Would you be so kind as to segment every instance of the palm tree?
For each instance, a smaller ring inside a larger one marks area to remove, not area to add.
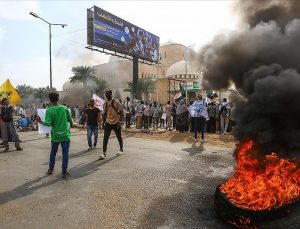
[[[88,89],[88,85],[87,85],[89,80],[93,80],[95,77],[95,71],[92,67],[86,66],[79,66],[71,68],[74,75],[71,77],[70,78],[70,83],[80,82],[83,84],[84,92],[86,93],[85,96],[87,96],[89,95]],[[86,97],[85,98],[86,101]]]
[[[145,79],[141,79],[142,81],[142,86],[141,90],[144,95],[144,97],[146,100],[147,102],[149,99],[149,95],[155,91],[155,82],[151,79],[147,78]]]
[[[143,79],[138,79],[137,97],[137,99],[141,100],[143,96],[141,95],[144,95],[144,99],[149,100],[149,95],[155,91],[155,83],[152,79],[148,78],[145,79],[141,78]],[[133,91],[133,82],[131,81],[126,83],[128,84],[128,86],[124,91],[130,92],[132,95]]]
[[[107,81],[103,80],[105,79],[100,79],[96,77],[94,77],[91,82],[90,80],[88,83],[88,87],[92,89],[93,93],[94,93],[103,98],[104,98],[104,94],[105,90],[107,87],[108,86]]]

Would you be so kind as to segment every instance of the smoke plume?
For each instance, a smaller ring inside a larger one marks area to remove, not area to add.
[[[300,146],[300,121],[299,117],[300,111],[300,64],[300,51],[298,44],[300,37],[300,15],[300,9],[296,0],[282,1],[261,1],[257,0],[245,1],[236,1],[235,6],[244,21],[248,23],[249,27],[224,35],[219,35],[209,44],[201,50],[200,64],[203,68],[204,76],[203,84],[206,88],[215,89],[221,89],[228,88],[233,82],[241,96],[233,97],[234,106],[233,117],[237,124],[234,129],[233,133],[236,139],[240,141],[251,138],[260,146],[268,150],[286,150],[290,148]]]

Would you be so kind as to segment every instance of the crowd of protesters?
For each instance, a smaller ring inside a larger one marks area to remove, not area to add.
[[[166,105],[158,104],[155,100],[152,104],[146,101],[136,101],[133,104],[128,96],[125,102],[120,101],[123,106],[125,118],[125,129],[131,128],[134,124],[136,129],[142,129],[157,130],[158,128],[165,129],[169,131],[192,132],[196,129],[199,131],[200,126],[204,126],[204,131],[208,133],[213,133],[228,134],[232,129],[234,122],[231,118],[232,105],[224,97],[221,103],[215,100],[211,100],[203,99],[201,95],[198,95],[195,101],[190,102],[190,104],[186,106],[186,100],[183,99],[179,101],[172,103],[169,100]],[[207,113],[206,117],[199,115],[196,117],[190,113],[190,108],[197,105],[203,106]],[[199,125],[200,121],[204,124]]]
[[[194,133],[195,141],[198,141],[198,133],[201,133],[201,141],[206,143],[205,132],[214,133],[226,134],[231,131],[234,123],[231,117],[232,106],[224,97],[221,103],[213,99],[203,98],[201,94],[198,94],[196,99],[187,105],[185,99],[180,100],[172,103],[169,101],[165,104],[160,104],[155,101],[153,103],[146,101],[136,101],[132,102],[128,96],[125,101],[114,99],[111,90],[106,90],[105,95],[106,99],[101,110],[95,106],[95,100],[90,100],[88,105],[80,109],[78,106],[70,107],[65,104],[61,105],[58,102],[60,96],[56,93],[49,93],[50,104],[45,104],[40,108],[47,109],[44,122],[36,113],[36,109],[26,109],[22,106],[15,108],[9,105],[9,99],[2,99],[0,107],[0,137],[5,151],[9,151],[9,142],[14,142],[16,150],[20,151],[24,150],[20,147],[20,140],[16,130],[21,119],[26,119],[27,125],[31,122],[32,130],[37,130],[37,123],[52,127],[51,134],[51,148],[49,164],[48,175],[53,173],[55,163],[55,159],[59,144],[61,144],[63,157],[62,164],[62,176],[66,177],[69,175],[67,171],[71,135],[70,127],[74,121],[87,128],[87,139],[88,151],[97,147],[98,137],[98,131],[102,128],[104,132],[103,143],[103,150],[99,158],[106,159],[107,146],[112,129],[115,133],[120,147],[117,155],[123,155],[123,140],[121,135],[122,125],[126,129],[133,128],[144,130],[153,130],[164,129],[168,131],[190,132]],[[93,142],[91,136],[94,135]],[[14,120],[17,115],[17,121]],[[48,133],[45,137],[49,137]]]

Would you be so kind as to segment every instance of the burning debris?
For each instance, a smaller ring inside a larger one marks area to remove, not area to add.
[[[236,123],[233,135],[242,144],[237,150],[237,163],[233,177],[228,180],[217,188],[215,205],[217,213],[225,219],[236,226],[245,227],[255,220],[255,215],[262,215],[268,212],[278,216],[283,214],[274,214],[278,209],[282,209],[300,199],[300,169],[298,161],[283,156],[300,147],[300,74],[300,51],[298,44],[300,37],[300,6],[297,0],[279,1],[280,0],[267,1],[253,0],[249,1],[236,0],[235,5],[242,18],[249,26],[246,28],[228,35],[221,35],[215,38],[213,42],[202,49],[200,61],[204,74],[204,85],[211,89],[219,89],[228,88],[233,82],[240,95],[233,98],[234,106],[233,117]],[[239,211],[232,213],[233,218],[227,216],[221,203],[220,198],[227,201]]]

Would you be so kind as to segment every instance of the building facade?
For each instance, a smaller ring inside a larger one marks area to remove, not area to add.
[[[173,102],[175,94],[179,91],[179,83],[191,85],[200,85],[196,88],[192,88],[188,86],[188,96],[190,99],[194,98],[196,93],[201,92],[201,76],[199,69],[196,63],[198,53],[183,45],[171,42],[160,45],[160,52],[161,58],[159,64],[153,64],[151,65],[143,63],[139,63],[139,73],[138,71],[139,78],[152,80],[155,85],[155,90],[149,95],[148,99],[151,101],[157,101],[160,103],[165,103],[169,100]],[[124,99],[131,94],[125,90],[128,88],[128,82],[131,82],[133,77],[133,64],[131,60],[119,58],[115,56],[111,56],[108,63],[92,66],[96,71],[96,76],[107,81],[109,87],[113,92],[113,94],[121,94],[122,99]],[[68,81],[63,86],[63,92],[70,92],[74,90],[78,90],[79,84],[72,84]]]

